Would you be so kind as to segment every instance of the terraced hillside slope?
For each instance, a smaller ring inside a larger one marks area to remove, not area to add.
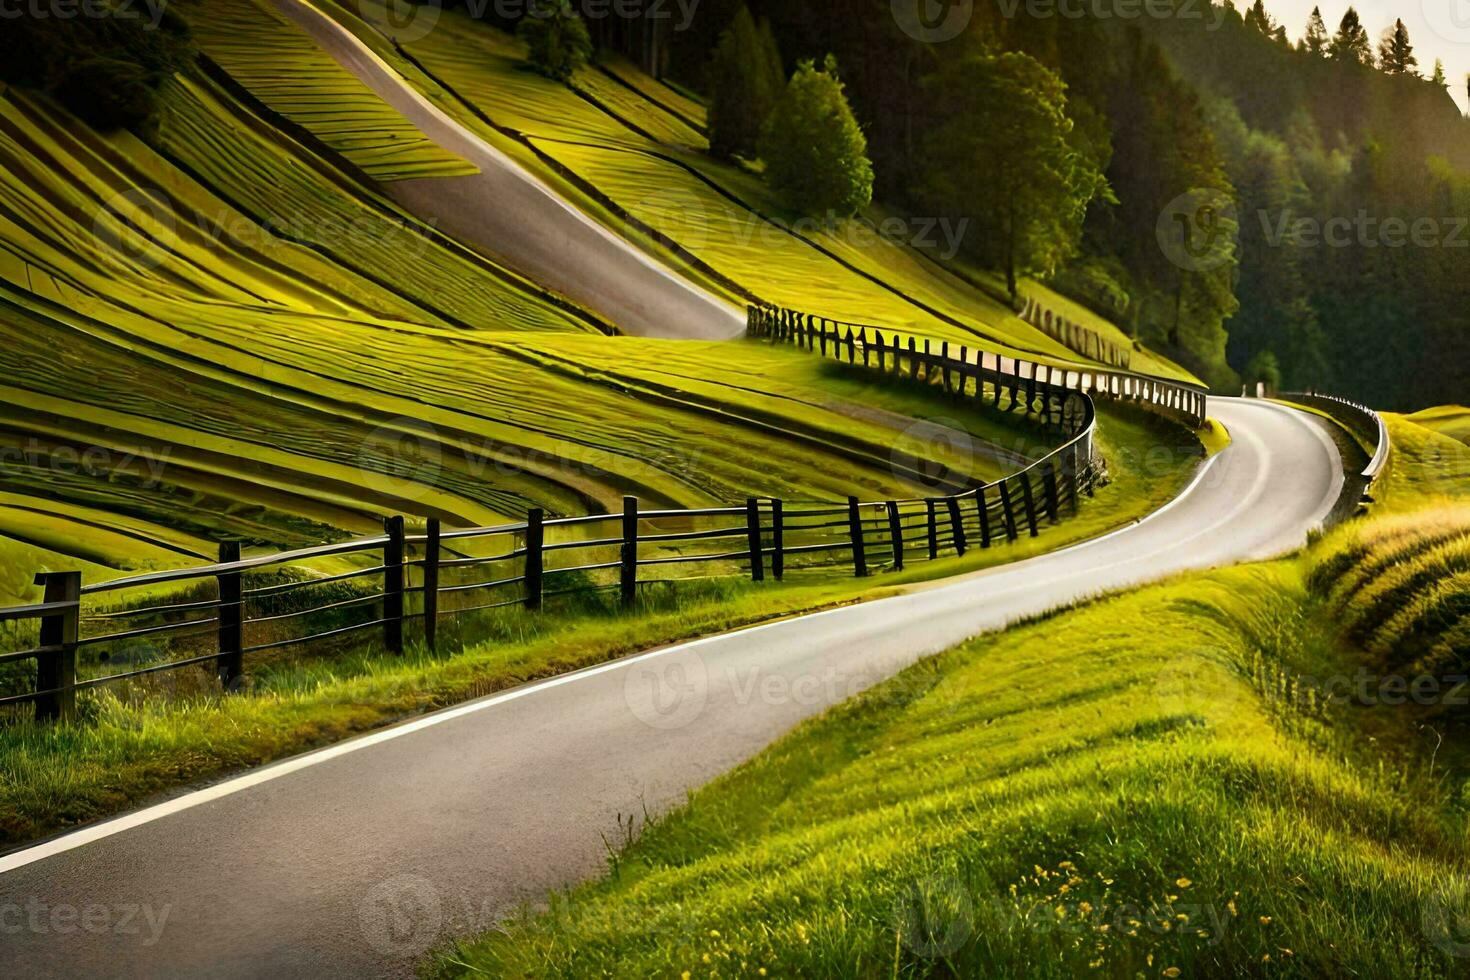
[[[680,506],[742,499],[750,493],[821,499],[909,492],[916,484],[896,461],[920,454],[992,479],[1039,435],[1006,420],[953,422],[954,410],[920,393],[895,395],[796,353],[747,345],[734,358],[725,347],[606,338],[616,327],[461,244],[396,204],[385,191],[406,177],[462,171],[265,6],[186,7],[206,57],[165,85],[156,133],[100,135],[42,96],[13,88],[0,93],[0,333],[9,352],[0,419],[0,536],[8,570],[4,602],[32,595],[29,573],[40,567],[81,567],[90,582],[117,572],[211,559],[221,538],[264,548],[318,543],[372,530],[384,514],[407,513],[471,525],[517,518],[532,504],[558,514],[608,509],[625,493]],[[956,449],[929,430],[910,432],[916,414],[968,430]]]
[[[569,88],[528,71],[521,43],[509,35],[454,9],[432,14],[432,30],[392,28],[377,0],[358,5],[325,3],[320,6],[444,112],[611,227],[716,292],[912,333],[1036,357],[1075,360],[1079,355],[1024,321],[974,273],[961,278],[935,259],[951,259],[966,229],[920,218],[894,218],[878,208],[841,225],[800,218],[786,209],[755,172],[710,157],[699,104],[615,58],[577,73]],[[396,196],[422,214],[433,213],[452,223],[463,201],[441,183],[427,188],[410,183],[395,187]],[[1135,370],[1188,380],[1186,371],[1141,349],[1133,353]],[[332,32],[320,26],[307,0],[281,0],[282,6],[330,45]],[[1132,347],[1119,331],[1093,317],[1087,325],[1105,332],[1109,341]],[[1028,284],[1028,294],[1070,310],[1071,306],[1037,284]],[[471,241],[475,233],[467,216],[460,232]],[[344,60],[343,44],[331,45]]]

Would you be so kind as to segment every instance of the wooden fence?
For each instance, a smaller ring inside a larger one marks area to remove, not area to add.
[[[746,575],[758,582],[806,569],[846,565],[857,576],[1034,537],[1074,512],[1097,485],[1094,392],[1135,400],[1196,423],[1204,417],[1203,394],[1180,386],[1111,373],[1057,368],[915,345],[864,328],[756,306],[750,312],[751,334],[792,342],[907,383],[938,387],[954,397],[1026,414],[1060,435],[1060,447],[994,484],[964,486],[956,493],[881,501],[815,502],[752,498],[737,506],[645,511],[636,498],[625,498],[621,513],[553,518],[533,509],[522,522],[486,528],[448,529],[433,519],[411,529],[404,517],[389,517],[380,536],[244,559],[236,542],[221,544],[218,564],[84,584],[78,571],[44,572],[35,579],[45,590],[40,604],[0,610],[0,623],[37,622],[35,644],[0,655],[0,666],[34,663],[32,690],[0,696],[0,706],[32,704],[39,719],[72,718],[78,691],[189,669],[235,691],[250,660],[292,648],[330,649],[371,638],[393,654],[404,652],[408,627],[426,648],[435,650],[445,622],[502,608],[538,612],[551,597],[606,592],[631,606],[644,586],[696,577]]]
[[[1096,331],[1069,320],[1047,308],[1034,298],[1027,298],[1019,316],[1026,322],[1073,350],[1085,356],[1127,371],[1131,367],[1132,349],[1109,340]]]
[[[1007,357],[944,342],[936,346],[926,338],[922,345],[911,336],[905,344],[893,330],[886,334],[878,327],[835,320],[763,304],[749,308],[747,332],[752,336],[792,343],[822,355],[936,383],[958,393],[979,392],[988,385],[996,405],[1007,395],[1013,405],[1020,399],[1036,400],[1038,391],[1048,388],[1136,402],[1150,409],[1198,427],[1204,424],[1208,411],[1207,391],[1200,387],[1121,371],[1049,365]]]

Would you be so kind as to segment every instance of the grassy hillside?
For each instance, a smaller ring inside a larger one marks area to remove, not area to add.
[[[1044,357],[1071,358],[1072,352],[1016,317],[994,288],[981,288],[947,270],[929,255],[950,253],[962,227],[919,221],[900,222],[900,235],[880,234],[886,215],[876,207],[866,218],[832,229],[790,213],[755,172],[709,157],[701,113],[692,101],[616,58],[578,73],[570,89],[527,70],[518,40],[457,10],[444,12],[429,35],[396,48],[356,16],[359,9],[381,23],[379,5],[372,3],[330,11],[442,107],[527,166],[542,173],[599,218],[628,231],[617,215],[629,215],[677,245],[683,257],[703,264],[691,273],[737,295],[753,295],[780,305],[897,330]],[[1134,364],[1138,370],[1188,379],[1180,368],[1143,351]],[[1028,287],[1058,305],[1062,300],[1040,286]]]
[[[924,663],[802,727],[744,767],[706,787],[617,858],[611,875],[436,957],[429,973],[440,976],[997,976],[1463,976],[1463,932],[1470,873],[1464,850],[1470,782],[1463,701],[1450,698],[1466,658],[1464,548],[1470,521],[1470,464],[1412,451],[1433,433],[1394,418],[1394,436],[1412,450],[1395,462],[1401,511],[1346,526],[1299,558],[1183,577],[979,639]],[[1431,678],[1438,694],[1405,704],[1398,683]]]
[[[1425,410],[1410,416],[1409,420],[1470,445],[1470,410],[1462,406],[1443,406]]]
[[[907,493],[914,485],[893,468],[894,450],[925,453],[988,478],[1000,472],[991,444],[1026,450],[1036,431],[1003,420],[953,422],[976,438],[972,452],[906,436],[914,415],[951,419],[953,408],[921,394],[893,394],[801,354],[748,344],[735,359],[727,348],[602,338],[598,319],[479,256],[399,210],[354,164],[330,147],[336,122],[294,109],[300,130],[286,126],[260,99],[285,98],[259,73],[235,80],[200,70],[177,77],[164,87],[158,130],[147,143],[128,133],[102,137],[45,99],[13,88],[0,97],[0,333],[15,356],[0,414],[0,444],[8,464],[0,496],[0,528],[31,565],[131,570],[210,558],[220,537],[268,548],[314,543],[368,531],[384,513],[434,515],[462,524],[500,523],[537,504],[559,514],[605,509],[629,492],[668,505],[737,500],[751,493],[822,498]],[[292,26],[266,52],[316,101],[346,96],[328,58],[285,43]],[[228,44],[224,22],[200,33],[207,52]],[[6,603],[32,593],[21,583],[0,597]]]

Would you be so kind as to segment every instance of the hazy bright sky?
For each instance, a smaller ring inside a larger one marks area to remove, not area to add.
[[[1329,34],[1333,33],[1349,5],[1356,7],[1376,47],[1384,29],[1393,25],[1395,19],[1404,19],[1423,73],[1429,76],[1436,58],[1444,60],[1451,91],[1463,109],[1470,108],[1465,76],[1470,72],[1470,0],[1364,0],[1350,4],[1344,0],[1266,0],[1267,8],[1277,20],[1285,25],[1294,42],[1303,34],[1313,7],[1320,6]],[[1250,5],[1251,0],[1236,0],[1237,7],[1243,11]]]

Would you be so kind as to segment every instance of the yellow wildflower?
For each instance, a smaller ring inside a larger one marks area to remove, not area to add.
[[[1188,889],[1192,884],[1191,880],[1186,877],[1179,877],[1176,882],[1176,886],[1182,889]]]

